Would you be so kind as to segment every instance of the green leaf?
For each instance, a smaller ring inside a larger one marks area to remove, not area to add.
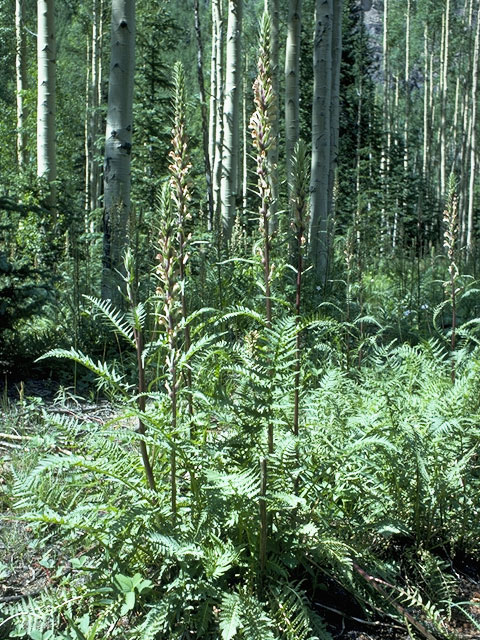
[[[120,311],[115,309],[110,300],[103,300],[90,296],[84,295],[84,298],[88,300],[103,316],[112,326],[115,331],[121,335],[130,344],[135,348],[135,343],[133,330],[126,320],[124,314]],[[140,324],[143,317],[143,306],[139,304],[134,313],[134,322]]]
[[[113,579],[114,584],[121,592],[126,593],[132,592],[134,589],[132,578],[129,577],[122,574],[116,574]]]
[[[221,610],[219,617],[219,623],[222,634],[222,640],[230,640],[235,637],[236,634],[241,625],[241,600],[238,594],[234,593],[225,593],[222,599]]]
[[[131,591],[126,594],[125,601],[125,603],[122,608],[122,614],[125,615],[125,613],[131,610],[135,607],[136,596],[134,591]]]

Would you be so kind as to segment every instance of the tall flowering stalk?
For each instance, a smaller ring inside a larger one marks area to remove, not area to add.
[[[452,312],[451,347],[451,352],[454,352],[456,344],[456,297],[458,292],[457,283],[459,272],[456,262],[456,249],[458,234],[458,199],[456,193],[454,176],[451,174],[449,182],[449,187],[446,207],[444,212],[443,219],[445,225],[444,236],[444,247],[447,251],[449,279],[444,282],[444,287],[449,298]],[[455,365],[452,361],[452,381],[455,381]]]
[[[177,220],[177,236],[179,268],[181,316],[184,327],[184,351],[188,352],[191,345],[190,329],[187,323],[188,313],[185,292],[185,267],[188,260],[187,243],[189,239],[185,230],[186,224],[191,218],[189,213],[190,191],[190,175],[191,165],[188,153],[188,138],[186,132],[186,104],[185,77],[183,65],[178,61],[174,68],[175,97],[174,102],[174,126],[172,132],[172,149],[169,154],[171,162],[169,166],[171,196],[176,208]],[[192,386],[191,371],[187,367],[186,374],[186,379],[188,391],[188,399],[189,415],[193,416],[193,405],[191,391]]]
[[[275,101],[272,82],[270,33],[271,27],[269,15],[264,13],[261,24],[260,35],[259,57],[257,65],[258,72],[253,86],[255,110],[250,120],[250,127],[253,144],[256,154],[257,189],[260,200],[259,214],[261,230],[264,236],[262,262],[263,262],[267,327],[270,328],[272,320],[271,287],[270,288],[271,274],[270,256],[271,252],[271,208],[273,197],[270,181],[270,172],[272,167],[269,154],[272,148],[272,133],[273,115],[275,108]],[[263,592],[267,557],[267,542],[272,522],[271,514],[267,513],[266,493],[267,489],[267,461],[264,457],[261,462],[259,511],[260,519],[259,545],[260,583],[260,592]],[[274,439],[273,422],[270,418],[267,428],[268,453],[272,454],[274,450]]]
[[[178,377],[178,355],[177,348],[178,334],[181,315],[180,293],[181,289],[180,268],[180,262],[177,239],[178,229],[177,219],[172,211],[170,190],[169,185],[165,184],[162,191],[159,204],[159,209],[161,221],[158,242],[158,248],[156,274],[159,281],[156,294],[162,302],[157,309],[157,319],[166,336],[167,349],[166,364],[168,372],[166,387],[170,402],[172,445],[170,461],[171,505],[173,523],[175,524],[177,515],[176,461],[175,442],[177,431],[177,403],[179,386]]]
[[[158,321],[165,331],[167,346],[166,364],[168,372],[166,387],[170,402],[172,443],[170,468],[172,521],[175,525],[177,517],[177,465],[175,445],[178,426],[178,395],[180,387],[179,356],[180,358],[179,335],[183,332],[184,343],[183,348],[186,353],[190,348],[190,337],[189,328],[186,323],[188,315],[185,294],[185,268],[188,258],[187,247],[188,237],[185,230],[185,226],[190,217],[188,207],[190,199],[189,182],[190,164],[187,151],[185,82],[183,66],[178,62],[174,69],[175,92],[174,103],[174,125],[172,131],[172,149],[169,155],[171,162],[169,167],[170,177],[169,182],[163,186],[159,204],[160,220],[156,274],[158,281],[157,294],[162,303],[157,312]],[[189,414],[193,413],[191,394],[191,373],[187,368],[186,381],[189,394],[188,398]]]
[[[261,23],[259,57],[257,67],[258,73],[253,86],[255,110],[250,121],[250,127],[253,144],[256,154],[256,166],[258,194],[260,198],[260,206],[259,210],[261,227],[264,238],[263,257],[266,311],[266,319],[269,327],[272,319],[272,312],[270,286],[271,274],[270,258],[271,254],[271,238],[270,229],[271,207],[273,199],[269,176],[269,172],[272,167],[269,158],[269,153],[273,146],[272,131],[273,119],[276,107],[276,102],[273,90],[270,48],[271,49],[270,37],[271,27],[269,14],[264,13]]]

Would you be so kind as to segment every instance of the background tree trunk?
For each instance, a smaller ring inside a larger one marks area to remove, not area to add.
[[[228,0],[228,17],[226,55],[225,97],[223,116],[223,150],[221,188],[221,199],[222,221],[225,244],[230,240],[236,213],[236,202],[238,190],[239,129],[241,78],[241,48],[242,8],[243,0]]]
[[[103,15],[101,0],[93,0],[92,40],[91,51],[91,94],[89,129],[90,153],[89,180],[89,206],[90,212],[99,206],[99,196],[100,168],[96,156],[96,143],[100,128],[100,115],[99,111],[101,95],[101,27]]]
[[[194,0],[194,9],[195,29],[197,41],[197,76],[199,88],[202,123],[202,137],[206,184],[207,188],[208,216],[209,226],[211,227],[213,216],[213,198],[212,187],[211,162],[209,152],[209,129],[207,107],[204,77],[203,50],[203,43],[201,29],[201,24],[199,0]]]
[[[215,146],[216,138],[217,88],[217,36],[218,32],[216,3],[212,0],[211,5],[211,55],[210,78],[210,93],[209,116],[209,154],[211,170],[212,190],[212,204],[213,210],[210,218],[208,222],[208,227],[210,231],[213,227],[214,222],[215,200],[215,178],[214,173],[216,148]]]
[[[216,106],[215,119],[215,148],[213,174],[213,186],[214,208],[215,222],[217,226],[217,232],[221,235],[221,184],[224,135],[223,124],[224,95],[223,72],[223,52],[224,34],[222,4],[220,0],[212,0],[214,12],[214,22],[216,26],[215,42],[216,50],[216,95],[215,102]]]
[[[314,86],[313,91],[312,126],[311,186],[310,249],[311,260],[314,267],[317,281],[321,286],[325,285],[327,274],[328,248],[328,221],[329,211],[328,192],[331,151],[331,112],[332,90],[332,38],[333,4],[332,0],[316,0],[315,7],[315,25],[313,59]]]
[[[299,90],[300,68],[300,49],[302,20],[301,16],[302,8],[302,0],[289,0],[285,65],[285,142],[286,164],[287,182],[290,197],[292,186],[292,160],[295,146],[299,138],[299,114],[300,94]]]
[[[335,0],[333,4],[332,51],[332,86],[331,109],[331,145],[329,175],[328,196],[329,216],[333,217],[334,213],[334,187],[337,169],[339,146],[339,128],[340,106],[340,77],[342,53],[342,36],[343,0]]]
[[[279,196],[278,163],[278,146],[279,130],[278,101],[280,92],[279,79],[279,0],[265,0],[265,10],[269,13],[271,21],[271,28],[270,32],[271,44],[271,57],[272,85],[275,102],[275,106],[272,110],[272,137],[273,143],[268,154],[268,163],[269,181],[272,194],[272,198],[270,206],[270,223],[271,229],[275,228],[278,222],[277,215]]]
[[[444,198],[446,191],[446,166],[447,162],[446,157],[447,152],[446,147],[447,111],[448,70],[449,48],[450,16],[450,0],[447,0],[445,9],[443,47],[442,56],[441,81],[441,102],[440,107],[441,111],[440,126],[440,192],[441,198]]]
[[[468,200],[467,239],[467,253],[470,259],[472,257],[474,245],[474,209],[475,179],[477,162],[476,153],[476,132],[477,96],[479,61],[480,35],[480,1],[478,5],[476,19],[476,26],[473,61],[472,72],[472,91],[470,121],[471,126],[470,143],[470,174]]]
[[[24,93],[27,88],[26,51],[24,20],[24,0],[16,0],[15,9],[16,45],[16,93],[17,115],[17,160],[19,168],[23,169],[27,162],[27,140],[25,124],[27,115],[24,100]]]
[[[123,272],[123,255],[128,243],[127,230],[130,210],[132,128],[133,120],[132,112],[134,73],[135,38],[135,0],[112,0],[111,46],[111,58],[109,84],[104,167],[104,241],[102,289],[102,297],[118,303],[121,299],[116,289],[120,281],[116,271]]]
[[[388,38],[389,34],[389,0],[384,0],[382,52],[383,99],[382,107],[383,125],[384,131],[382,141],[382,146],[380,166],[380,171],[382,178],[382,183],[383,200],[381,218],[382,216],[382,233],[387,243],[390,232],[389,199],[388,195],[389,189],[389,173],[390,161],[391,139],[390,116],[390,79]]]
[[[37,4],[38,22],[37,50],[38,60],[38,88],[37,111],[37,175],[46,179],[50,185],[50,191],[47,203],[50,209],[55,210],[56,199],[55,186],[51,183],[56,180],[56,130],[55,125],[56,103],[55,87],[56,77],[56,48],[54,10],[54,0],[38,0]]]

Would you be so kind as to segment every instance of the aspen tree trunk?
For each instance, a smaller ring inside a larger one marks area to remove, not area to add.
[[[271,23],[270,35],[271,41],[271,63],[272,87],[275,103],[271,118],[273,143],[268,154],[268,163],[269,181],[272,197],[270,208],[270,226],[272,231],[278,224],[277,216],[279,193],[278,166],[278,148],[279,126],[278,108],[279,92],[279,0],[265,0],[264,4],[265,10],[270,15]]]
[[[411,23],[411,0],[407,0],[406,15],[405,54],[404,85],[405,106],[404,113],[404,143],[403,164],[404,182],[402,198],[402,205],[403,215],[407,216],[408,212],[409,170],[410,153],[409,144],[410,112],[410,45]]]
[[[460,241],[461,247],[466,246],[466,241],[468,221],[468,193],[469,171],[469,157],[470,123],[470,114],[469,105],[471,90],[469,85],[468,90],[464,90],[462,102],[461,148],[460,179],[459,191]],[[464,9],[467,18],[465,26],[468,34],[467,58],[469,65],[469,74],[471,79],[471,70],[473,54],[472,32],[473,10],[473,0],[467,0]]]
[[[468,114],[468,95],[466,92],[462,97],[462,101],[460,121],[460,129],[459,133],[460,137],[460,163],[459,194],[459,219],[460,241],[460,246],[464,248],[466,240],[466,218],[466,205],[467,201],[465,183],[467,171],[466,146],[466,134],[468,127],[467,112]]]
[[[200,96],[202,124],[202,135],[206,182],[208,203],[208,219],[210,228],[213,220],[213,198],[212,187],[211,164],[209,152],[209,131],[206,96],[203,67],[203,45],[200,14],[199,0],[194,0],[194,8],[195,28],[197,40],[197,74]]]
[[[85,179],[86,183],[85,196],[85,211],[92,211],[98,207],[99,195],[100,169],[96,157],[96,141],[99,134],[100,113],[99,115],[100,95],[99,87],[101,72],[101,31],[102,11],[101,0],[92,0],[92,21],[91,40],[87,42],[87,69],[86,102],[85,147]]]
[[[411,0],[407,0],[406,21],[405,52],[405,76],[404,80],[405,84],[405,111],[404,134],[404,169],[405,179],[408,175],[409,153],[409,127],[410,105],[410,90],[409,86],[410,66],[410,33],[411,11]]]
[[[430,52],[429,69],[429,112],[430,116],[429,139],[429,150],[427,172],[431,181],[433,176],[432,162],[434,134],[436,119],[436,112],[434,98],[435,90],[433,65],[434,57],[434,51]],[[431,46],[433,50],[434,41],[432,41]]]
[[[292,187],[292,160],[295,146],[299,138],[299,115],[300,93],[299,87],[300,73],[301,16],[302,6],[302,0],[290,0],[288,18],[285,63],[285,135],[286,169],[289,199]]]
[[[429,100],[428,63],[428,25],[426,24],[424,28],[424,98],[423,129],[423,151],[422,172],[425,189],[428,184],[428,176],[427,172],[428,164],[429,140]]]
[[[241,89],[241,48],[242,8],[243,0],[228,0],[228,18],[226,52],[225,98],[223,116],[223,152],[221,178],[221,210],[224,242],[229,243],[235,219],[238,182],[239,139],[240,97]]]
[[[358,98],[357,117],[356,128],[357,126],[356,155],[356,210],[354,222],[354,226],[356,231],[357,252],[357,256],[360,260],[360,251],[362,243],[361,207],[362,196],[361,195],[361,165],[362,121],[363,99],[363,64],[360,68],[361,72],[359,73],[358,84],[356,89]]]
[[[214,215],[218,233],[221,233],[221,187],[222,165],[224,136],[223,123],[224,95],[223,72],[223,52],[224,34],[222,5],[221,0],[212,0],[215,14],[214,21],[217,27],[215,40],[216,46],[216,97],[215,101],[216,105],[215,122],[215,148],[213,172],[213,181]]]
[[[394,134],[393,143],[394,154],[398,156],[399,140],[399,124],[396,117],[399,112],[400,80],[398,75],[394,75],[393,78],[395,85],[395,91],[393,105],[391,105],[391,111],[389,115],[389,120],[391,124],[391,128]],[[391,242],[392,249],[395,249],[397,245],[398,230],[399,224],[399,205],[398,192],[397,190],[395,199],[392,232],[392,244]]]
[[[25,126],[27,113],[24,103],[24,93],[27,88],[26,49],[24,22],[24,0],[16,0],[15,7],[16,49],[16,94],[17,116],[17,160],[19,169],[23,169],[27,162],[27,139]]]
[[[38,66],[37,128],[37,175],[46,179],[50,185],[50,191],[48,201],[48,207],[54,211],[56,203],[55,187],[52,183],[56,180],[56,148],[55,139],[56,135],[55,120],[56,111],[55,98],[56,64],[56,48],[54,10],[54,0],[37,0],[38,27],[37,44]]]
[[[243,125],[242,128],[242,175],[242,210],[243,220],[246,220],[247,210],[248,181],[247,146],[247,133],[248,129],[247,114],[247,88],[246,75],[244,72],[243,81],[242,114]],[[248,70],[248,55],[245,62],[245,69]]]
[[[465,247],[467,243],[469,204],[470,163],[470,144],[472,132],[472,127],[470,105],[470,95],[465,99],[465,113],[463,139],[463,151],[464,157],[462,163],[461,186],[461,201],[462,205],[461,224],[461,239],[462,247]]]
[[[90,65],[91,59],[91,42],[87,34],[86,69],[85,98],[84,142],[85,160],[85,181],[84,204],[84,208],[86,213],[85,220],[85,230],[88,230],[88,214],[90,207],[90,177],[91,155],[90,122],[91,114],[91,105],[93,96],[91,94],[91,69]]]
[[[135,33],[135,0],[112,0],[111,42],[111,54],[106,132],[104,170],[104,225],[102,297],[117,302],[121,299],[117,291],[117,286],[120,282],[117,272],[123,272],[123,256],[128,242],[127,233],[130,210],[132,127],[133,116],[132,111],[134,75]]]
[[[217,96],[217,48],[218,26],[217,22],[218,16],[216,3],[212,0],[211,5],[211,21],[212,25],[211,34],[211,55],[210,78],[210,94],[209,117],[209,155],[212,173],[212,200],[213,208],[212,219],[208,221],[208,226],[210,230],[213,228],[215,205],[215,176],[214,172],[216,156],[216,134]]]
[[[440,193],[442,199],[446,192],[446,122],[447,100],[447,92],[449,48],[450,2],[450,0],[447,0],[445,9],[444,26],[443,49],[441,77],[441,114],[440,137]]]
[[[90,149],[89,184],[89,209],[94,211],[99,205],[99,196],[100,168],[96,158],[96,141],[100,131],[100,115],[99,111],[101,94],[101,28],[103,11],[102,2],[99,0],[93,0],[92,42],[91,49],[91,96],[89,130]]]
[[[455,168],[455,159],[457,155],[458,126],[460,114],[460,76],[457,76],[456,80],[455,89],[455,94],[453,126],[453,146],[452,144],[454,158],[452,164],[452,172]]]
[[[423,222],[425,202],[428,191],[427,163],[428,155],[429,127],[428,94],[428,25],[426,24],[424,28],[423,39],[424,50],[423,85],[423,133],[421,160],[422,180],[422,186],[419,192],[417,208],[417,233],[416,240],[418,256],[418,261],[423,251],[424,236],[423,238]]]
[[[332,89],[331,112],[331,145],[328,192],[329,210],[329,215],[333,218],[334,212],[334,187],[338,157],[339,145],[339,126],[340,104],[340,76],[342,52],[342,34],[343,0],[335,0],[333,4],[333,27],[332,36],[333,40],[332,49]]]
[[[92,23],[91,50],[90,57],[87,61],[89,67],[87,72],[89,93],[87,98],[89,113],[86,123],[86,145],[89,145],[85,155],[90,159],[86,164],[86,180],[88,184],[86,191],[87,198],[86,207],[90,212],[101,207],[101,198],[103,191],[103,182],[101,174],[101,167],[98,156],[98,142],[104,125],[101,110],[103,100],[103,67],[102,63],[103,43],[103,32],[104,0],[93,0],[92,9]],[[94,231],[95,226],[93,217],[90,221],[90,232]]]
[[[476,26],[473,61],[472,72],[472,90],[470,122],[471,127],[470,144],[470,173],[468,203],[467,234],[466,244],[468,257],[472,258],[474,243],[474,197],[475,177],[477,165],[476,158],[476,132],[477,96],[479,61],[480,31],[480,3],[479,3],[476,16]]]
[[[384,133],[382,141],[381,162],[380,171],[383,182],[383,203],[381,217],[384,224],[384,237],[388,239],[390,223],[388,209],[389,211],[389,174],[391,141],[390,118],[390,84],[389,61],[388,36],[389,14],[389,0],[385,0],[384,5],[383,28],[382,53],[382,64],[383,86],[384,91],[382,109]]]
[[[322,287],[326,284],[328,253],[328,220],[329,210],[328,193],[331,150],[331,112],[332,90],[332,35],[333,5],[332,0],[316,0],[315,7],[315,25],[313,63],[314,86],[313,91],[311,183],[310,252],[312,263],[314,267],[317,280]]]
[[[457,172],[458,164],[457,158],[460,158],[461,149],[458,148],[458,124],[460,120],[461,113],[460,100],[460,77],[458,74],[455,84],[455,109],[453,113],[453,132],[452,139],[453,137],[452,148],[453,151],[452,156],[452,163],[450,171],[454,174]],[[458,210],[458,228],[461,229],[462,225],[462,216],[460,210]],[[460,202],[460,197],[458,191],[458,185],[457,187],[457,207]]]

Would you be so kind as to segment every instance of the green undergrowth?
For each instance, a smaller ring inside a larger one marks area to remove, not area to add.
[[[147,394],[146,408],[140,411],[137,397],[120,373],[74,352],[69,356],[93,369],[115,406],[115,417],[105,423],[74,412],[42,412],[37,438],[27,442],[27,455],[11,452],[2,500],[10,517],[26,524],[50,566],[48,583],[35,597],[1,605],[0,637],[38,640],[116,638],[151,640],[161,638],[332,639],[334,633],[324,616],[334,597],[335,608],[361,606],[364,617],[407,626],[412,637],[454,638],[447,622],[458,609],[451,560],[459,552],[478,558],[480,534],[478,507],[480,468],[478,460],[480,352],[477,346],[457,353],[453,383],[451,355],[434,339],[414,346],[395,344],[365,348],[360,366],[348,372],[343,357],[329,346],[343,329],[334,322],[316,319],[301,326],[304,341],[298,438],[293,433],[295,342],[298,326],[288,317],[269,326],[244,310],[201,324],[212,329],[194,340],[184,364],[192,371],[193,389],[179,385],[179,408],[175,431],[165,379]],[[235,343],[226,342],[222,328],[249,317],[250,329]],[[138,442],[144,441],[153,467],[156,492],[146,483]],[[268,454],[266,434],[271,424],[274,430],[274,451]],[[173,453],[176,506],[172,512]],[[138,417],[146,429],[144,436],[136,429]],[[194,412],[187,410],[192,396]]]

